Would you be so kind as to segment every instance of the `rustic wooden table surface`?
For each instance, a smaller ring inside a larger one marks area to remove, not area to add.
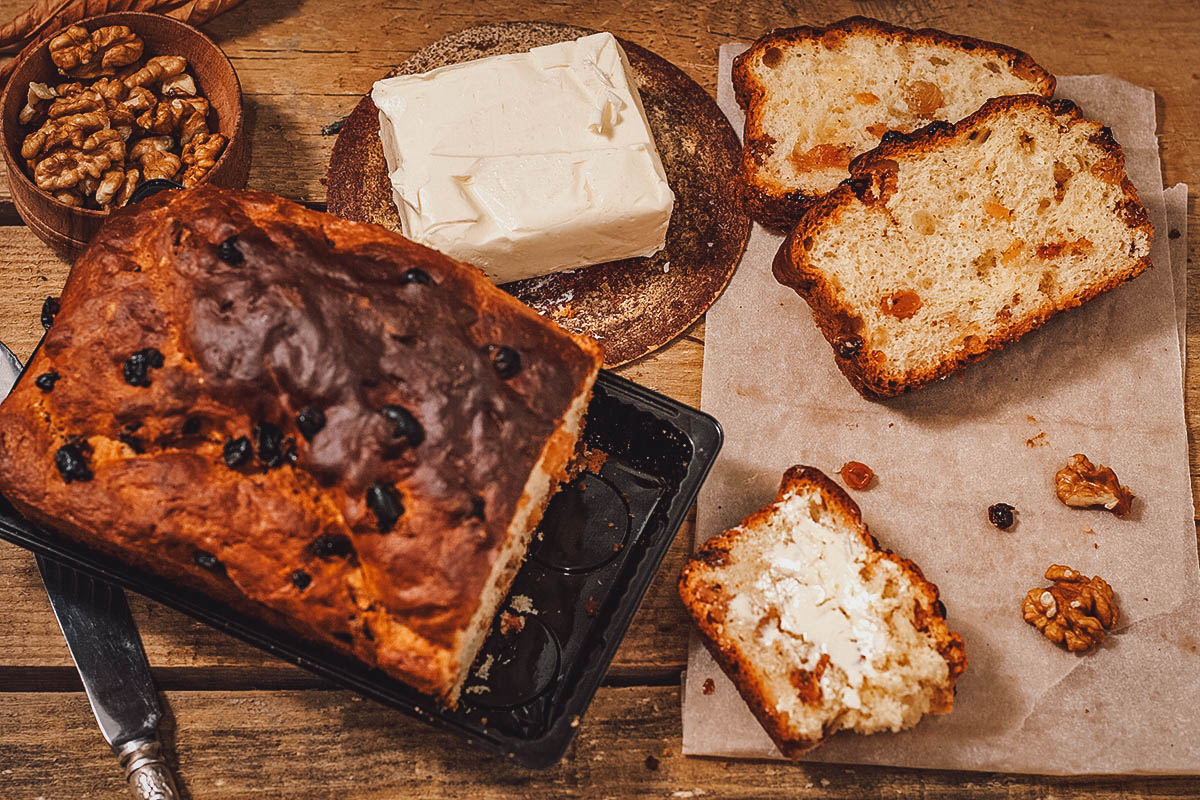
[[[692,539],[691,523],[682,530],[565,759],[552,769],[534,773],[473,751],[453,737],[346,692],[140,597],[130,598],[167,711],[164,738],[186,793],[195,798],[608,797],[1052,797],[1200,797],[1200,779],[1135,777],[1066,778],[714,760],[681,757],[680,676],[685,660],[688,625],[673,584]],[[1020,47],[1056,74],[1111,73],[1157,90],[1165,182],[1190,182],[1189,357],[1186,374],[1193,481],[1197,473],[1195,404],[1200,387],[1199,273],[1191,268],[1200,232],[1195,193],[1200,187],[1200,31],[1195,0],[1108,3],[1061,0],[1050,10],[1043,3],[922,0],[799,3],[756,0],[710,4],[662,0],[568,0],[538,5],[506,0],[422,4],[413,0],[250,0],[204,27],[232,58],[243,85],[254,149],[250,185],[318,206],[326,199],[322,179],[333,140],[320,129],[347,114],[372,83],[418,48],[450,32],[482,21],[540,19],[605,29],[659,52],[715,94],[717,47],[726,40],[750,40],[775,26],[827,22],[862,13],[909,26],[932,26]],[[0,542],[0,798],[62,800],[123,797],[117,766],[100,736],[28,552]],[[26,358],[41,332],[37,314],[44,297],[58,293],[69,268],[21,224],[0,182],[0,338]],[[704,333],[702,321],[670,346],[619,371],[622,375],[698,406]],[[27,4],[26,0],[0,0],[0,18],[7,19]],[[1147,676],[1151,681],[1196,680],[1196,676]]]

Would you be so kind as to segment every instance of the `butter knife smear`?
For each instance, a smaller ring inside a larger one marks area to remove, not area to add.
[[[626,56],[611,33],[600,33],[527,51],[452,65],[419,75],[390,78],[375,83],[371,97],[380,111],[381,138],[404,236],[480,267],[494,282],[501,283],[581,266],[654,254],[663,248],[674,201]]]

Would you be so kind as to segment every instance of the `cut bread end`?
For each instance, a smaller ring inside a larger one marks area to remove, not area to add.
[[[865,397],[882,399],[931,383],[1025,335],[1059,312],[1077,306],[1147,270],[1153,229],[1124,168],[1124,155],[1107,128],[1083,117],[1073,103],[1030,96],[996,98],[958,124],[934,123],[910,135],[892,135],[878,148],[853,161],[849,180],[808,208],[775,257],[774,275],[808,302],[842,372]]]
[[[880,548],[862,521],[858,507],[836,484],[814,467],[796,466],[785,472],[777,500],[701,546],[680,576],[679,591],[708,648],[782,753],[794,759],[844,729],[866,734],[910,728],[926,714],[947,714],[953,709],[955,681],[967,665],[962,639],[948,630],[937,587],[925,579],[917,565]]]
[[[836,187],[846,176],[850,160],[878,145],[885,131],[911,132],[932,121],[953,121],[966,117],[992,97],[1032,93],[1049,97],[1054,92],[1055,78],[1025,53],[1005,46],[931,29],[911,30],[863,17],[851,17],[824,28],[802,27],[776,30],[763,37],[734,61],[732,77],[737,99],[746,114],[741,172],[744,208],[755,220],[775,228],[791,227],[809,203]]]

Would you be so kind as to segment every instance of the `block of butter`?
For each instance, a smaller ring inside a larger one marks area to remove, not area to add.
[[[653,254],[663,248],[674,202],[626,56],[611,33],[600,33],[518,54],[496,56],[444,67],[419,75],[394,77],[375,83],[371,95],[379,110],[380,134],[404,236],[479,267],[497,284],[582,266]]]

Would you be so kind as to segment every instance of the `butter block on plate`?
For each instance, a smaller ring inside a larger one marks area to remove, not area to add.
[[[404,236],[481,268],[496,284],[572,268],[653,254],[663,248],[674,202],[627,58],[612,34],[598,33],[570,41],[443,67],[423,74],[390,78],[375,83],[370,97],[379,109],[380,134]]]

